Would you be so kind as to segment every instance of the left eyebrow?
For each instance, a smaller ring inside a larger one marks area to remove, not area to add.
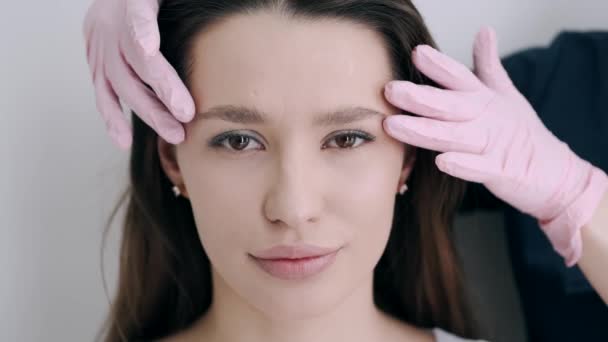
[[[224,105],[214,107],[204,112],[196,114],[195,120],[216,119],[242,124],[262,124],[268,121],[268,115],[254,108],[250,108],[242,106]],[[323,113],[313,119],[313,124],[317,126],[323,126],[342,125],[362,120],[373,117],[384,117],[388,115],[369,108],[356,106],[357,107],[346,107],[327,113]]]

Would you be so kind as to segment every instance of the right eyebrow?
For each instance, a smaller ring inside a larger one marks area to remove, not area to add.
[[[195,120],[202,119],[200,120],[218,119],[235,123],[248,124],[261,124],[266,121],[263,113],[261,113],[255,109],[241,106],[225,105],[213,107],[205,112],[195,114]]]
[[[197,113],[194,120],[205,119],[218,119],[235,123],[244,124],[262,124],[268,121],[267,115],[262,112],[255,109],[242,106],[224,105],[214,107],[202,113]],[[369,108],[357,106],[339,108],[338,110],[322,114],[313,118],[313,123],[317,126],[329,126],[346,124],[377,116],[384,117],[388,115]]]

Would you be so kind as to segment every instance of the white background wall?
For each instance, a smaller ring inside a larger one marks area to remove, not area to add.
[[[99,255],[103,223],[125,182],[127,153],[120,151],[110,143],[97,112],[84,54],[81,25],[89,0],[29,1],[5,1],[0,6],[0,341],[91,341],[108,307],[102,284]],[[470,65],[471,44],[476,30],[484,24],[491,24],[498,30],[502,54],[534,44],[545,44],[559,31],[565,29],[608,29],[608,0],[489,0],[462,0],[458,1],[416,0],[442,50]],[[111,293],[116,277],[117,238],[114,233],[107,248],[106,273]]]

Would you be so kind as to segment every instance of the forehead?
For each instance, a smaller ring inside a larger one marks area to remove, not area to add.
[[[232,16],[196,36],[191,54],[193,61],[190,78],[190,87],[199,112],[215,106],[226,105],[238,105],[259,108],[270,114],[288,114],[292,119],[309,113],[317,113],[347,106],[359,106],[371,108],[385,113],[390,111],[390,105],[383,99],[383,85],[391,79],[389,57],[380,35],[360,24],[338,19],[308,20],[290,18],[278,13],[268,12]]]

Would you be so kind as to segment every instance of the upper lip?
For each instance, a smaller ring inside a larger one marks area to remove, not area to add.
[[[297,245],[278,245],[268,249],[252,254],[253,257],[260,259],[295,259],[315,257],[331,254],[340,248],[331,248],[323,247],[307,244],[299,244]]]

